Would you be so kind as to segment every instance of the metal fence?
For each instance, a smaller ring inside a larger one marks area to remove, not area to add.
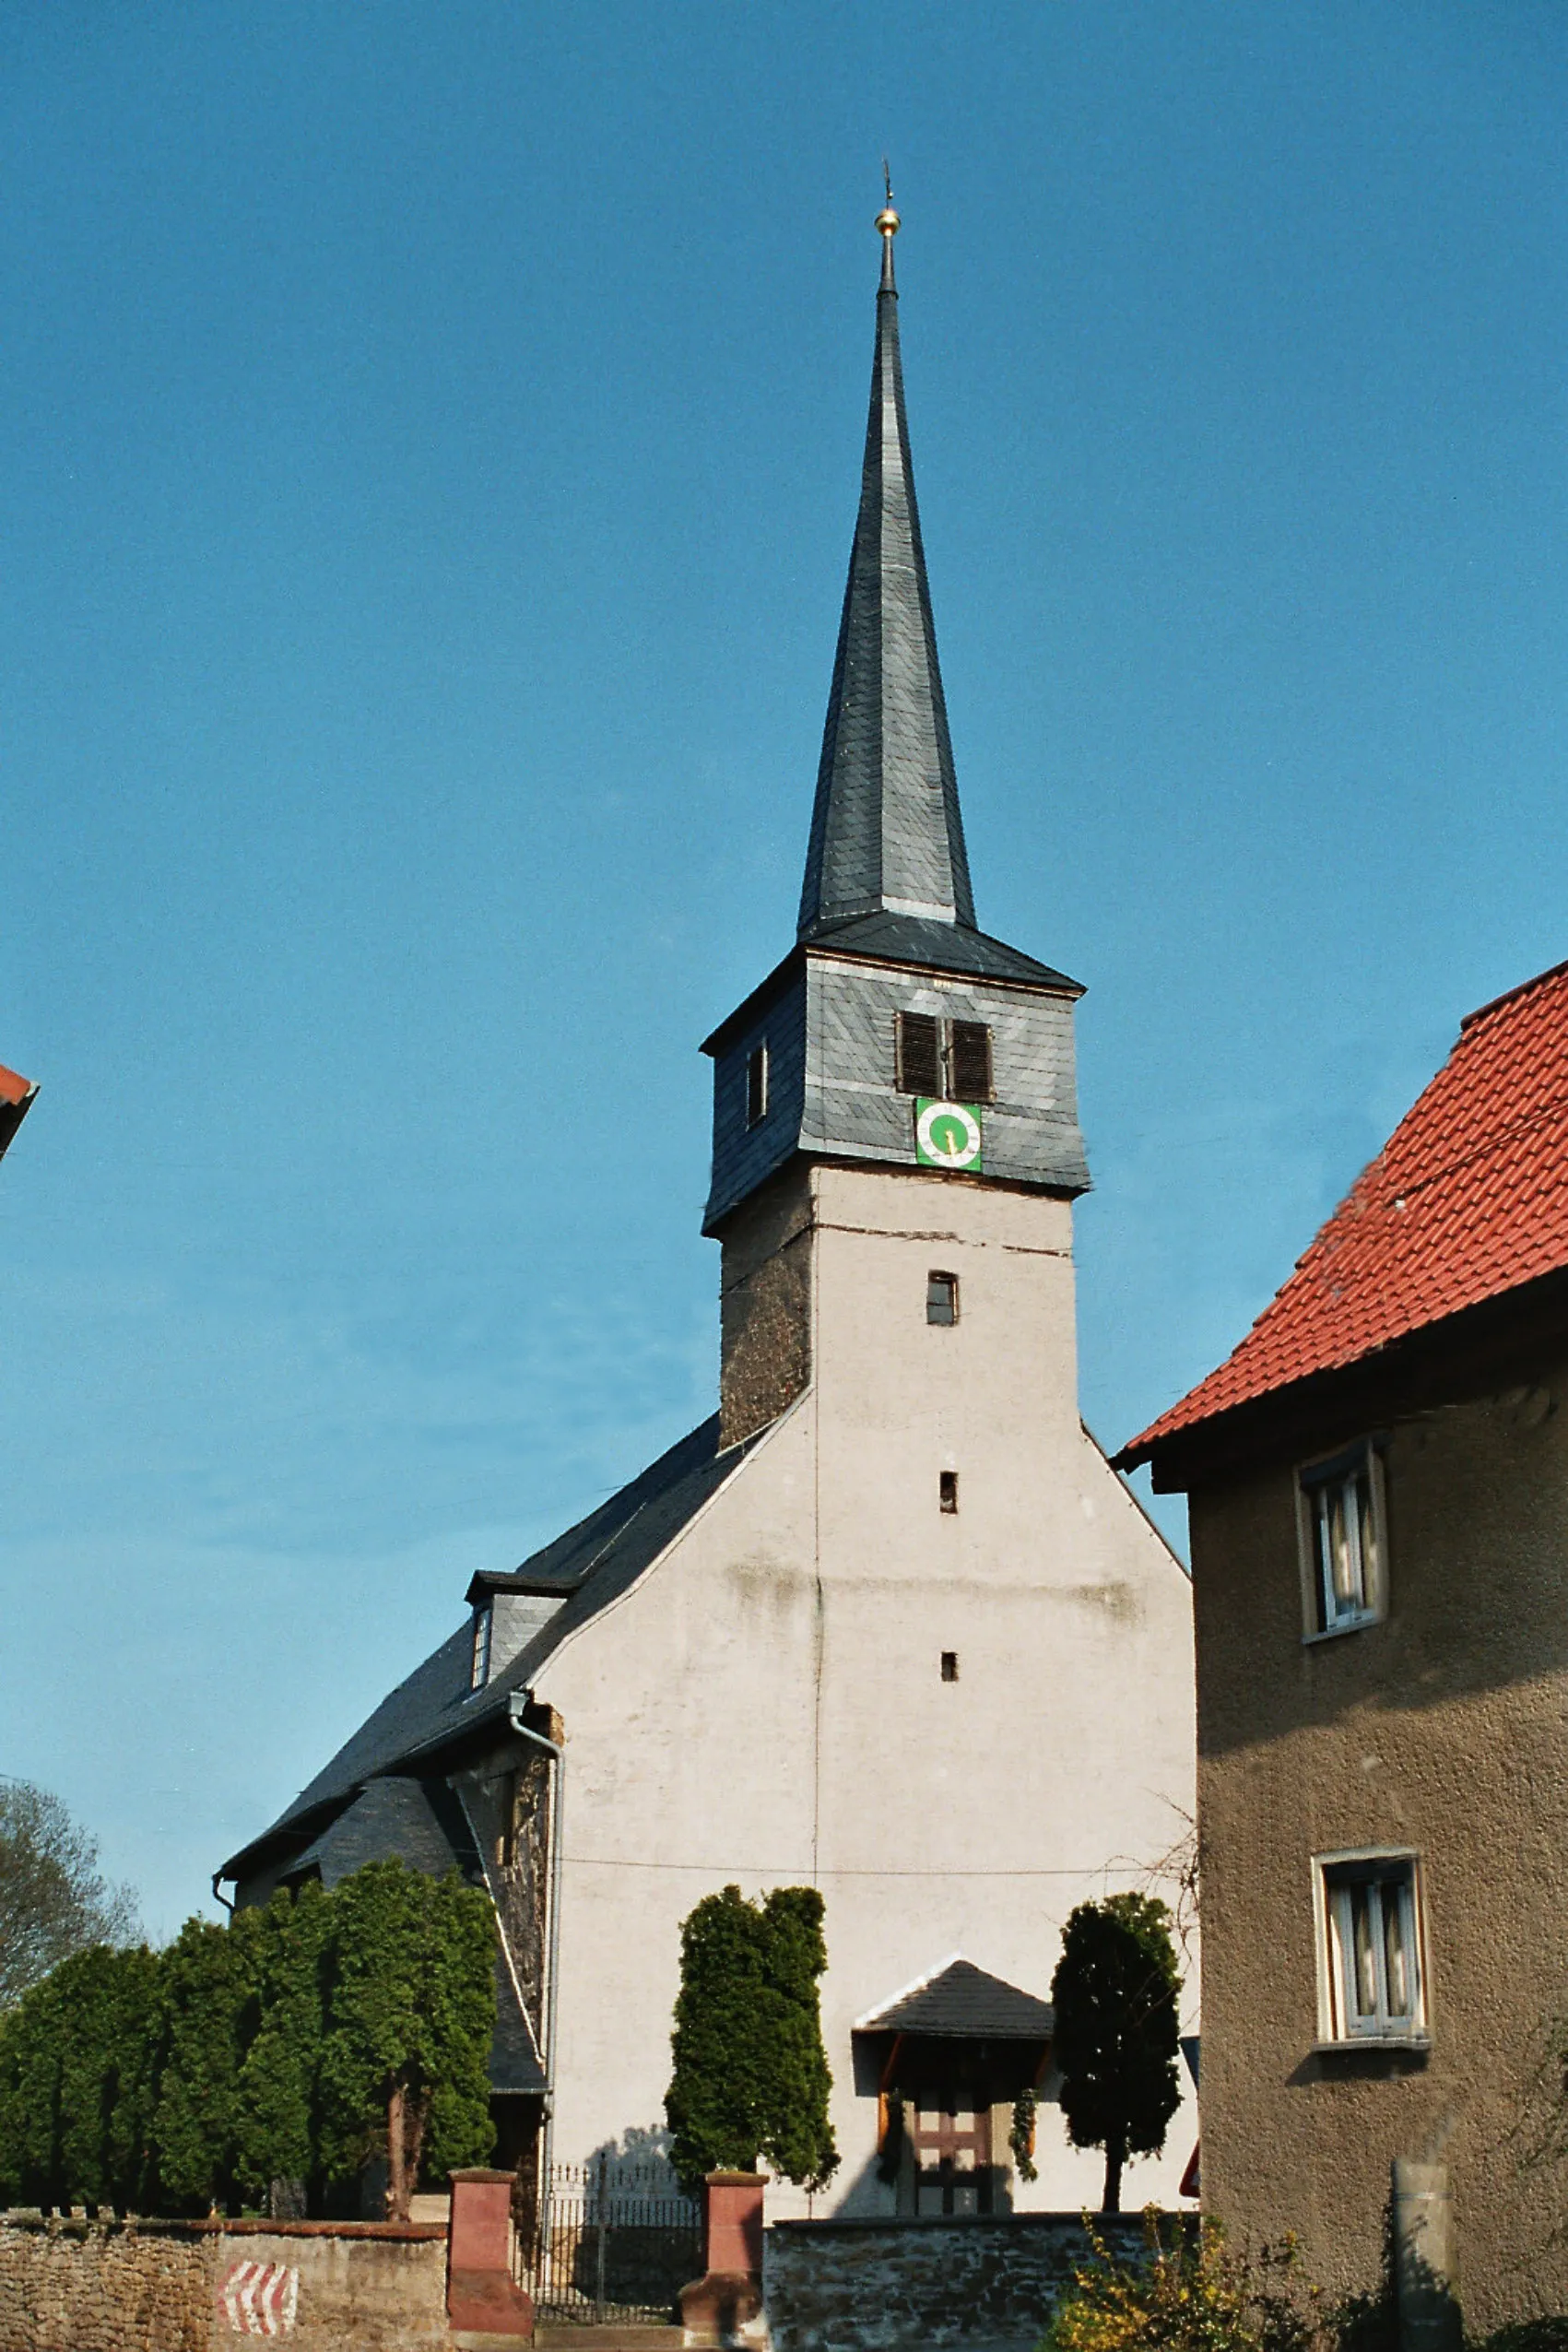
[[[558,2321],[661,2322],[673,2317],[678,2291],[701,2271],[701,2220],[699,2204],[682,2194],[667,2169],[620,2164],[603,2157],[585,2166],[554,2166],[535,2230],[517,2243],[517,2275],[540,2316]]]

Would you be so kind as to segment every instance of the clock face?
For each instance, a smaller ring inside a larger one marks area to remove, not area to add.
[[[978,1106],[924,1097],[916,1099],[915,1113],[916,1156],[918,1164],[960,1172],[979,1172],[983,1164],[983,1135],[981,1112]]]

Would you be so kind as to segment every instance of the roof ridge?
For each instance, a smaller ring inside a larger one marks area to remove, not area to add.
[[[1503,991],[1462,1017],[1459,1024],[1461,1040],[1472,1026],[1483,1021],[1511,1002],[1552,980],[1568,975],[1568,958]]]

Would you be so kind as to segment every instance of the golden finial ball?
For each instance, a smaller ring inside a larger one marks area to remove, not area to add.
[[[875,228],[884,236],[890,237],[898,232],[901,225],[901,217],[890,203],[876,218]]]

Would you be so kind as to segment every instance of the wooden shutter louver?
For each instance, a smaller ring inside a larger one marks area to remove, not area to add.
[[[936,1016],[901,1011],[896,1016],[897,1084],[901,1092],[937,1098],[941,1093],[940,1046],[939,1024]]]
[[[993,1093],[992,1034],[988,1024],[957,1020],[952,1023],[950,1049],[951,1092],[953,1099],[966,1103],[990,1100]]]

